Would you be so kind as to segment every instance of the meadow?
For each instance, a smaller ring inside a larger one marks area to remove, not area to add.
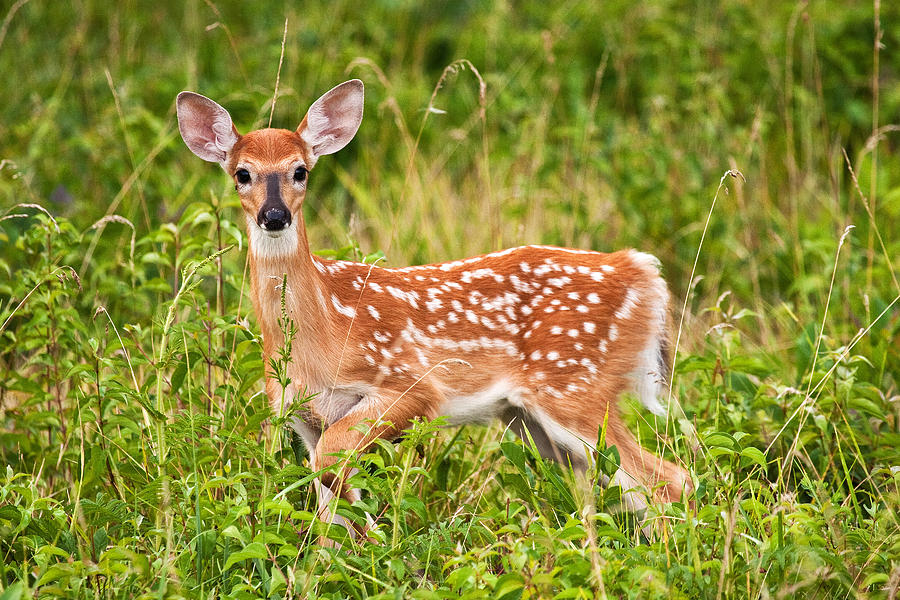
[[[0,600],[32,598],[848,598],[897,599],[900,582],[900,2],[608,1],[423,3],[406,0],[258,3],[204,0],[129,2],[19,0],[0,6],[0,437]],[[365,118],[355,141],[312,171],[305,208],[311,247],[322,255],[401,266],[454,259],[520,244],[543,243],[607,251],[631,246],[658,256],[672,291],[677,347],[671,384],[677,407],[665,420],[647,414],[632,396],[621,399],[629,423],[647,449],[687,464],[696,486],[690,502],[652,507],[644,520],[621,510],[621,489],[596,483],[616,469],[618,450],[603,444],[587,485],[501,426],[446,428],[440,422],[416,424],[402,439],[354,457],[363,501],[339,510],[351,519],[376,516],[375,540],[356,542],[318,521],[306,450],[266,404],[260,334],[250,307],[242,211],[228,176],[190,154],[178,135],[173,99],[180,90],[195,90],[227,107],[241,132],[269,125],[294,129],[314,98],[352,76],[366,83]],[[345,543],[339,550],[319,545],[320,534]]]

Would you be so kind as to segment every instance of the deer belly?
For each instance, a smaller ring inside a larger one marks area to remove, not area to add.
[[[471,423],[486,424],[501,416],[511,407],[524,408],[524,399],[527,394],[527,390],[516,383],[506,380],[499,380],[491,383],[482,389],[471,393],[461,394],[446,393],[446,400],[440,407],[440,415],[448,417],[450,425],[459,425]]]

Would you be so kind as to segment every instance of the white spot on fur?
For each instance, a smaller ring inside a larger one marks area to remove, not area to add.
[[[332,294],[331,297],[332,304],[337,312],[349,318],[355,318],[356,312],[354,308],[347,306],[343,305],[339,300],[335,294]]]
[[[590,359],[585,357],[586,358],[582,358],[579,364],[583,367],[587,369],[590,374],[594,375],[598,373],[598,370],[596,366]]]
[[[426,356],[421,348],[417,345],[413,347],[414,353],[415,353],[420,364],[424,367],[428,367],[428,361]]]
[[[386,288],[389,293],[394,297],[408,303],[414,308],[418,308],[417,300],[419,296],[417,292],[413,291],[406,291],[393,286],[388,285]]]
[[[631,314],[633,310],[637,305],[639,301],[639,295],[633,289],[629,289],[621,305],[615,314],[615,318],[620,319],[627,319]]]

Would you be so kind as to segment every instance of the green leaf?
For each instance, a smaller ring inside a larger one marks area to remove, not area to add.
[[[736,450],[739,446],[734,437],[724,432],[714,432],[705,436],[704,440],[708,446],[714,446]]]
[[[862,587],[865,588],[878,585],[883,585],[889,581],[889,577],[887,573],[871,573],[863,582]]]
[[[500,600],[518,600],[522,596],[524,589],[524,582],[521,575],[514,573],[508,573],[499,577],[494,587],[494,597]]]
[[[765,471],[767,464],[765,456],[762,451],[754,447],[748,447],[741,450],[740,455],[743,458],[749,459],[750,461],[759,465]]]
[[[467,567],[461,567],[450,573],[446,578],[446,583],[453,588],[460,591],[465,588],[473,586],[475,582],[476,572],[473,567],[465,566]]]
[[[254,538],[254,543],[259,543],[264,545],[270,543],[282,545],[287,542],[280,536],[273,532],[267,531],[258,533]]]
[[[872,417],[883,419],[885,418],[885,412],[882,408],[872,401],[862,397],[854,397],[849,400],[848,404],[849,408],[862,412]]]
[[[41,546],[35,553],[36,556],[55,556],[65,558],[71,555],[64,550],[52,544],[46,544]]]
[[[222,570],[227,570],[233,565],[238,562],[249,559],[265,559],[267,556],[266,548],[262,543],[256,542],[252,542],[241,550],[230,554]]]
[[[239,531],[237,527],[233,525],[229,525],[222,530],[221,536],[234,539],[242,542],[246,541],[244,535]]]
[[[500,444],[502,454],[521,472],[527,474],[528,470],[526,466],[526,460],[522,444],[518,441],[505,441]]]
[[[75,575],[72,564],[62,563],[58,563],[49,567],[38,580],[34,587],[38,587],[70,577]]]
[[[4,590],[0,595],[0,600],[21,600],[23,596],[24,588],[22,582],[15,582]]]
[[[696,371],[711,371],[715,366],[715,361],[709,358],[693,355],[692,355],[679,362],[675,370],[680,373],[688,373]]]
[[[773,366],[762,356],[739,356],[730,360],[728,364],[728,369],[734,371],[762,377],[769,376],[774,370]]]

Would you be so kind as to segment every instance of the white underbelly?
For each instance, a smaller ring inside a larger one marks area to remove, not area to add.
[[[470,394],[454,394],[450,391],[446,395],[447,399],[440,407],[440,415],[448,417],[450,425],[459,425],[472,423],[486,424],[501,416],[505,410],[512,406],[524,409],[523,400],[527,390],[506,380],[500,380],[491,383],[481,390]]]

